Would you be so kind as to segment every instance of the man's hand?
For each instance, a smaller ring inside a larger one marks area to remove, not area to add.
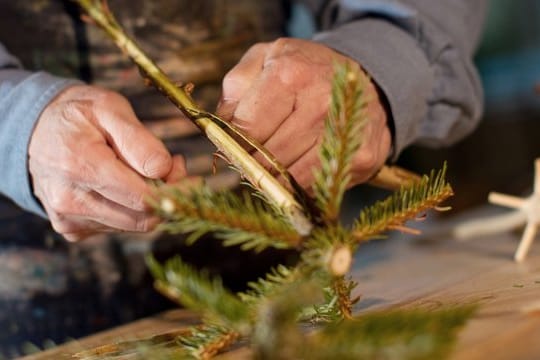
[[[127,100],[119,94],[92,86],[74,86],[65,90],[46,107],[39,119],[30,141],[29,150],[29,168],[35,194],[44,207],[55,230],[71,241],[79,240],[97,232],[116,231],[148,231],[158,223],[149,213],[144,200],[151,195],[151,188],[144,179],[163,179],[169,182],[175,181],[186,174],[182,157],[172,157],[161,142],[150,133],[137,119]]]
[[[332,78],[336,62],[354,61],[323,45],[308,41],[293,39],[279,39],[271,43],[262,43],[254,45],[225,77],[223,84],[223,95],[217,112],[225,119],[231,121],[267,147],[305,189],[309,190],[314,181],[312,169],[319,164],[318,151],[324,128],[324,122],[329,108]],[[368,180],[384,163],[390,153],[391,137],[387,122],[387,117],[374,85],[371,81],[367,90],[368,105],[367,110],[369,121],[365,129],[365,141],[353,160],[351,186]]]

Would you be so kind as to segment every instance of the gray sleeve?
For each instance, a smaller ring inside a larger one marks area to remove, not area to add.
[[[0,182],[0,193],[8,197],[23,208],[45,217],[43,209],[33,195],[28,169],[28,149],[30,137],[38,117],[46,106],[61,90],[77,82],[73,80],[62,79],[43,72],[32,73],[22,69],[17,59],[8,53],[0,43],[0,166],[2,170]]]
[[[358,61],[379,86],[388,101],[394,134],[392,159],[396,159],[403,149],[412,143],[434,147],[450,145],[463,138],[475,128],[481,117],[483,106],[483,93],[477,72],[471,60],[481,33],[488,0],[455,0],[451,1],[415,0],[338,0],[330,1],[304,0],[316,15],[322,32],[317,34],[314,39]]]

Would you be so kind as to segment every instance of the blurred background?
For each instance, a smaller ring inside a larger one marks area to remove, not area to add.
[[[491,0],[488,17],[483,38],[475,59],[482,79],[485,95],[485,112],[481,124],[473,134],[451,148],[438,150],[414,148],[407,149],[399,161],[403,165],[421,172],[437,167],[447,159],[449,167],[449,178],[457,193],[450,201],[455,213],[485,203],[490,190],[516,194],[528,193],[532,188],[533,162],[540,154],[540,0],[523,0],[516,3],[502,0]]]
[[[205,245],[204,249],[185,249],[178,239],[110,236],[98,237],[79,245],[67,244],[53,232],[46,221],[18,209],[8,201],[0,201],[0,359],[13,357],[82,336],[175,306],[153,292],[141,255],[151,248],[159,255],[180,251],[201,266],[213,266],[212,270],[223,275],[228,285],[237,289],[248,279],[257,275],[277,258],[290,255],[266,254],[265,261],[232,253],[224,255],[222,248]],[[448,202],[453,208],[451,215],[485,204],[488,192],[497,191],[520,195],[530,191],[532,184],[533,161],[540,153],[540,0],[492,0],[484,35],[476,57],[485,92],[485,114],[480,126],[471,136],[449,149],[427,149],[414,147],[403,152],[398,164],[420,173],[425,173],[447,161],[449,178],[457,194]],[[219,94],[219,84],[224,74],[253,42],[266,40],[284,32],[291,36],[309,38],[315,29],[303,7],[294,7],[288,12],[269,15],[272,6],[259,13],[252,12],[248,0],[238,0],[232,12],[225,11],[226,0],[215,0],[211,8],[184,0],[182,11],[171,11],[169,15],[182,14],[188,27],[171,24],[162,25],[153,15],[153,5],[127,6],[148,15],[127,14],[122,21],[145,44],[144,29],[163,34],[158,45],[178,53],[174,60],[161,63],[166,69],[189,69],[175,75],[180,79],[190,79],[198,85],[196,95],[205,108],[212,109]],[[212,164],[208,145],[187,122],[177,118],[177,113],[159,94],[139,91],[140,83],[137,72],[130,72],[128,61],[119,56],[116,49],[103,45],[101,62],[105,68],[118,67],[124,76],[120,82],[141,117],[158,135],[162,136],[171,150],[186,154],[190,171],[203,175],[209,174]],[[31,18],[49,10],[46,0],[29,1],[33,6],[29,17],[20,19],[0,10],[0,22],[14,26],[21,20],[32,26]],[[47,47],[39,51],[19,55],[27,68],[42,69],[52,60]],[[354,210],[365,202],[367,190],[361,187],[350,192],[346,206]],[[22,47],[21,39],[1,29],[0,38],[12,52]],[[238,180],[223,167],[216,184],[232,185]],[[60,74],[71,75],[73,59],[67,55],[57,69]],[[66,23],[50,21],[51,34],[43,33],[50,39]],[[89,39],[100,44],[109,44],[96,32],[90,32]],[[269,19],[275,20],[287,17],[286,28],[269,24]],[[107,73],[107,78],[97,81],[118,81],[114,74]],[[149,52],[157,51],[154,43],[148,43]],[[43,44],[32,38],[36,49]],[[63,46],[63,40],[56,40],[57,46]],[[79,71],[84,77],[91,74]]]

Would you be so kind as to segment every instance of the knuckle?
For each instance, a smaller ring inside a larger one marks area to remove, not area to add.
[[[57,192],[51,196],[50,195],[49,201],[49,205],[52,210],[60,217],[65,215],[69,213],[71,207],[70,205],[72,201],[72,194],[68,191],[63,190]]]
[[[96,105],[102,105],[103,103],[107,103],[113,101],[124,101],[125,99],[123,96],[118,93],[108,89],[96,87],[93,92],[92,95],[93,100]]]
[[[63,235],[69,233],[73,233],[79,230],[77,225],[61,216],[60,216],[55,219],[51,219],[51,224],[54,230],[58,233]]]
[[[321,137],[324,132],[325,122],[329,115],[329,111],[330,103],[327,96],[321,96],[317,98],[318,102],[311,102],[302,106],[311,106],[310,110],[312,111],[312,116],[307,118],[307,123],[308,123],[313,134],[317,134],[317,137]]]
[[[85,162],[80,163],[80,161],[76,164],[74,164],[73,170],[76,170],[72,174],[73,180],[85,185],[92,184],[97,184],[101,183],[100,179],[99,168],[99,164],[95,164],[90,162],[83,161]]]
[[[370,170],[376,167],[377,162],[377,158],[376,153],[371,147],[367,147],[361,149],[358,154],[357,161],[357,166],[359,169],[366,170]]]
[[[279,58],[272,61],[267,64],[266,69],[268,69],[273,80],[278,81],[282,84],[289,86],[294,85],[297,81],[299,77],[298,64],[289,56],[283,56]]]
[[[262,141],[260,134],[261,133],[260,128],[251,116],[244,116],[236,114],[235,115],[232,120],[232,123],[238,128],[246,132],[253,138],[258,141]]]
[[[87,205],[87,200],[86,193],[77,193],[73,191],[66,190],[59,191],[49,198],[49,206],[59,219],[62,220],[68,216],[87,216],[89,213],[89,209]]]
[[[137,123],[126,122],[121,125],[121,132],[117,132],[109,134],[113,139],[115,145],[120,153],[126,153],[133,141],[138,138],[137,133],[140,129]]]
[[[257,54],[262,52],[268,47],[269,43],[264,42],[260,42],[251,46],[249,50],[248,51],[249,54],[253,53],[257,53]]]
[[[303,189],[311,189],[314,181],[313,177],[312,177],[310,172],[306,172],[305,170],[301,169],[294,169],[290,171],[293,177],[297,182]]]
[[[289,45],[289,44],[293,42],[293,40],[289,38],[285,37],[280,37],[270,43],[270,53],[273,54],[283,52]]]
[[[73,150],[63,152],[58,158],[59,167],[61,170],[57,177],[65,183],[79,183],[88,181],[90,175],[91,177],[93,172],[91,165],[87,163],[83,153],[81,153],[76,149],[71,149]],[[61,192],[60,197],[66,197],[68,196],[62,193]]]
[[[104,112],[123,113],[127,109],[131,109],[131,106],[127,98],[117,92],[110,90],[101,88],[97,88],[97,89],[92,95],[91,105],[93,113],[100,114]]]
[[[237,90],[243,88],[248,80],[247,73],[239,67],[235,67],[226,74],[223,80],[223,93],[226,98],[232,98],[236,97]]]
[[[235,67],[226,73],[223,79],[223,92],[225,98],[236,98],[239,91],[249,85],[250,75],[253,73],[255,64],[259,62],[253,60],[262,57],[268,47],[268,43],[257,43],[250,48]]]
[[[86,119],[90,116],[89,101],[85,100],[80,100],[73,99],[64,101],[61,110],[61,119],[66,122],[70,123],[82,119]]]
[[[376,150],[370,147],[362,147],[358,152],[353,161],[352,167],[353,177],[353,183],[360,183],[370,178],[372,174],[376,171],[379,166],[381,165]]]
[[[308,66],[302,58],[294,55],[285,55],[267,62],[265,66],[265,70],[268,71],[271,79],[280,83],[287,87],[292,87],[297,88],[303,86],[313,79],[308,68]]]

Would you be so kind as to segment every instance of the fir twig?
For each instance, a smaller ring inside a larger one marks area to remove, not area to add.
[[[355,303],[359,300],[359,298],[351,299],[351,294],[352,290],[356,287],[357,283],[353,281],[347,281],[343,275],[334,279],[332,283],[332,291],[335,295],[337,300],[337,307],[342,318],[347,319],[352,319],[352,308]]]
[[[289,285],[296,281],[297,281],[299,273],[297,270],[288,268],[282,265],[279,265],[268,273],[264,278],[260,278],[256,281],[248,283],[249,290],[237,294],[242,301],[248,305],[253,305],[258,303],[263,298],[271,296],[282,289],[284,286]]]
[[[240,337],[238,333],[224,327],[216,325],[202,325],[158,335],[145,339],[120,342],[115,344],[109,344],[75,354],[74,357],[82,360],[133,359],[179,360],[207,360],[224,351]]]
[[[175,187],[166,188],[162,186],[156,196],[162,199],[159,204],[154,204],[162,218],[167,221],[160,226],[162,230],[172,233],[191,233],[188,239],[188,243],[193,242],[205,234],[211,232],[218,238],[223,239],[225,246],[239,246],[244,250],[252,249],[259,252],[269,247],[284,249],[298,246],[302,238],[281,215],[259,199],[250,197],[246,192],[240,197],[231,192],[214,192],[209,188],[203,187],[192,188],[190,192],[184,192]]]
[[[446,168],[446,163],[442,170],[436,173],[432,171],[429,176],[425,176],[418,182],[409,187],[405,187],[394,193],[384,201],[378,202],[372,206],[362,211],[354,225],[353,230],[354,241],[359,242],[369,240],[388,230],[396,230],[409,231],[404,225],[408,220],[414,219],[420,213],[429,209],[434,208],[444,200],[453,195],[453,191],[449,183],[445,180]]]
[[[213,321],[241,333],[246,333],[250,325],[250,314],[248,308],[233,294],[223,287],[221,280],[216,277],[212,279],[206,271],[198,271],[182,261],[178,256],[169,260],[162,266],[150,255],[147,259],[147,263],[156,280],[156,288],[168,297],[189,308],[202,314]]]
[[[302,267],[307,268],[310,273],[319,271],[323,271],[330,276],[341,276],[348,272],[352,261],[352,254],[355,248],[350,231],[339,225],[315,229],[308,240],[304,242],[302,254],[301,252]]]
[[[305,308],[301,316],[301,319],[315,324],[337,322],[344,319],[348,319],[352,317],[352,308],[355,303],[359,301],[359,297],[352,299],[351,294],[352,290],[356,287],[357,283],[351,280],[347,281],[343,277],[333,279],[329,285],[323,289],[325,301],[321,304],[315,305],[310,308]]]
[[[332,97],[331,106],[325,124],[325,130],[320,152],[321,167],[315,174],[315,182],[313,188],[317,205],[323,216],[322,221],[328,224],[333,224],[337,222],[344,193],[351,180],[351,166],[353,157],[362,144],[362,131],[367,121],[365,114],[366,100],[365,90],[368,80],[359,68],[351,65],[337,66],[332,85]]]
[[[301,251],[300,261],[294,268],[278,267],[264,278],[250,284],[247,292],[236,295],[226,289],[219,278],[214,278],[204,271],[197,271],[177,258],[170,260],[162,266],[150,257],[148,264],[156,280],[156,288],[175,301],[203,315],[205,325],[191,329],[188,333],[157,343],[143,343],[135,355],[142,358],[147,354],[172,354],[178,358],[210,358],[241,337],[249,337],[256,357],[261,359],[394,358],[437,358],[444,355],[453,339],[454,332],[473,311],[466,308],[443,312],[427,313],[418,311],[390,312],[363,315],[360,320],[351,319],[355,300],[350,297],[356,283],[346,280],[358,243],[391,229],[407,230],[403,224],[422,211],[435,206],[453,193],[444,176],[445,168],[437,174],[433,173],[411,187],[403,188],[385,201],[376,204],[361,213],[352,230],[342,227],[338,222],[340,207],[346,188],[350,181],[351,161],[362,143],[362,130],[367,120],[364,113],[366,77],[359,69],[348,66],[338,68],[333,86],[331,110],[327,120],[321,150],[321,168],[315,175],[314,191],[316,204],[321,214],[315,229],[303,214],[304,210],[292,194],[288,191],[245,150],[246,143],[262,154],[279,174],[287,180],[288,174],[264,148],[214,115],[199,109],[184,88],[177,87],[142,51],[122,30],[103,0],[74,0],[84,8],[95,23],[102,27],[139,67],[144,77],[152,83],[201,128],[222,154],[273,206],[265,207],[261,201],[226,193],[214,193],[202,187],[187,193],[163,188],[158,194],[159,199],[155,205],[166,224],[161,228],[169,232],[189,232],[191,241],[210,231],[223,239],[225,245],[238,245],[243,249],[287,248],[294,247]],[[332,325],[313,335],[306,336],[296,324],[302,314],[310,314],[312,320],[330,321]],[[377,177],[396,180],[392,184],[406,182],[414,176],[394,171],[390,177],[387,171],[380,171]],[[121,346],[109,348],[111,354],[133,354],[127,345],[126,349]],[[237,142],[231,134],[239,137],[243,143]]]
[[[297,358],[311,359],[315,360],[324,359],[342,359],[346,360],[369,359],[445,359],[456,339],[455,335],[457,331],[475,311],[476,305],[466,305],[458,307],[434,311],[418,310],[393,310],[364,314],[359,318],[332,324],[320,332],[316,332],[313,336],[307,337],[307,343],[295,354]]]
[[[192,358],[190,354],[183,348],[177,346],[179,338],[188,336],[192,333],[192,329],[183,329],[153,336],[149,338],[136,340],[124,341],[112,344],[103,345],[93,349],[79,352],[73,355],[74,358],[85,360],[101,360],[126,358],[143,359],[145,354],[152,353],[154,359],[161,359],[168,360],[173,358],[178,359]]]
[[[251,338],[252,344],[256,359],[267,359],[278,360],[299,359],[295,355],[299,348],[304,346],[304,336],[296,324],[300,311],[313,302],[318,300],[321,294],[319,284],[311,279],[305,278],[300,281],[282,286],[279,291],[261,299],[257,307],[257,315],[259,319],[264,319],[264,321],[257,321],[254,326],[254,330]]]
[[[196,359],[205,360],[210,359],[219,353],[226,351],[227,348],[239,339],[240,334],[225,327],[213,325],[203,325],[192,329],[191,333],[178,338],[177,342],[183,345],[188,353]]]

